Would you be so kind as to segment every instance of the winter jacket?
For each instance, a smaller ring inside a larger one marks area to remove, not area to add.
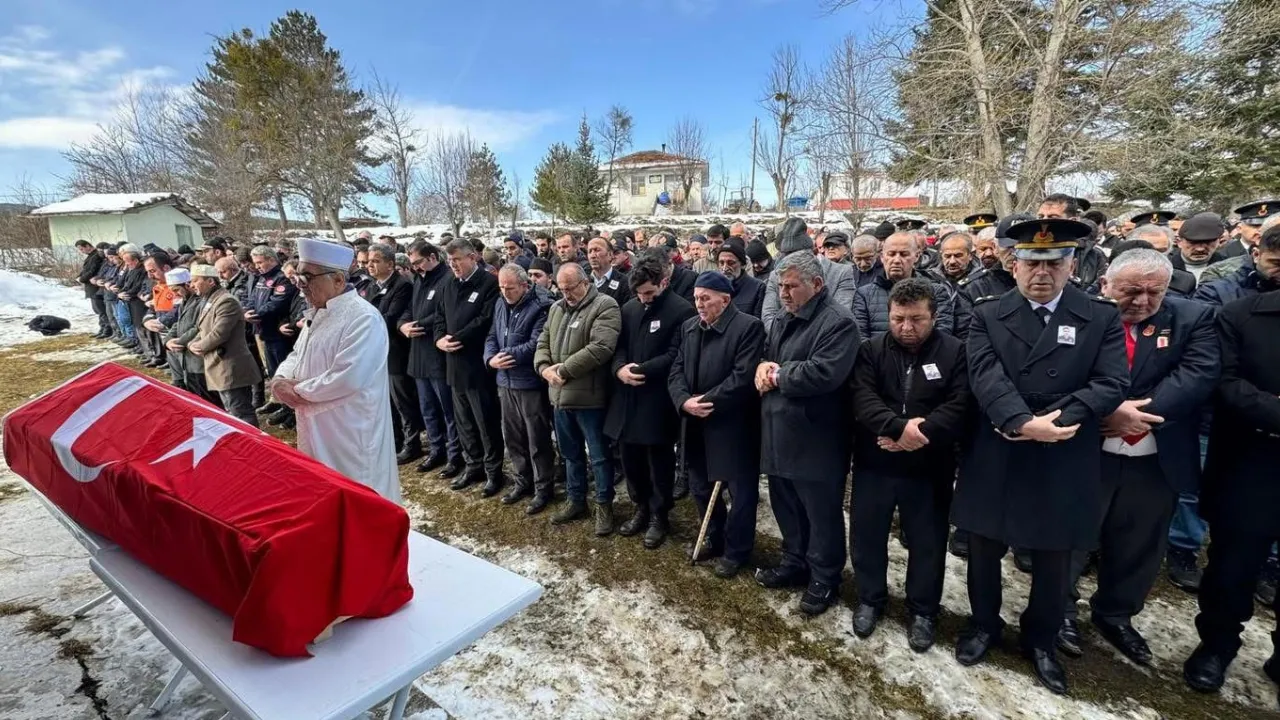
[[[411,339],[408,368],[408,374],[412,377],[422,379],[442,379],[446,376],[444,353],[435,346],[434,331],[435,319],[439,311],[440,291],[441,283],[454,279],[445,263],[440,263],[434,269],[416,277],[411,302],[400,319],[401,325],[413,321],[426,332],[422,335]]]
[[[861,345],[854,369],[853,382],[855,422],[855,467],[899,477],[926,478],[949,484],[954,480],[957,465],[956,452],[957,441],[962,437],[973,406],[969,386],[964,342],[944,333],[933,332],[913,354],[887,332]],[[915,451],[891,452],[878,448],[877,439],[881,436],[899,440],[910,418],[925,417],[919,429],[929,440],[929,444]]]
[[[681,328],[686,320],[696,315],[694,308],[681,297],[667,290],[657,295],[648,306],[635,299],[630,300],[621,308],[621,329],[616,351],[610,369],[615,381],[604,428],[605,433],[619,442],[648,445],[674,445],[678,439],[677,415],[668,390],[669,374],[679,348]],[[645,377],[645,382],[638,386],[627,385],[616,379],[619,369],[633,363],[637,366],[635,371]]]
[[[858,290],[854,275],[855,266],[847,263],[833,263],[824,256],[817,256],[816,260],[821,268],[824,282],[824,287],[832,302],[848,310],[853,310],[855,294]],[[766,284],[766,293],[761,312],[761,318],[768,333],[774,319],[784,314],[778,293],[778,274],[775,269],[770,275]]]
[[[857,289],[853,307],[853,312],[861,336],[865,341],[889,330],[889,295],[894,283],[886,277],[881,277]],[[931,280],[935,300],[937,305],[935,329],[951,334],[954,330],[954,303],[951,292],[947,285]],[[928,279],[928,276],[916,275]]]
[[[409,306],[413,290],[413,282],[393,271],[383,286],[379,286],[376,280],[372,283],[366,299],[376,307],[383,318],[388,334],[388,356],[387,367],[389,375],[405,375],[407,370],[410,341],[399,330],[400,318]]]
[[[513,368],[497,370],[497,386],[519,390],[534,390],[546,388],[546,383],[534,370],[533,361],[538,339],[546,323],[549,308],[553,302],[545,291],[534,284],[515,306],[510,306],[501,296],[495,303],[492,326],[486,338],[483,359],[486,366],[496,354],[505,353],[512,356],[517,364]]]
[[[533,366],[540,376],[548,366],[559,365],[559,375],[565,382],[560,386],[549,385],[549,398],[554,408],[568,410],[606,408],[612,383],[611,361],[616,348],[621,325],[621,313],[615,301],[589,284],[586,297],[574,307],[562,298],[550,307],[547,321],[538,339]]]
[[[1244,264],[1234,273],[1226,278],[1199,285],[1193,297],[1194,300],[1207,303],[1220,310],[1223,306],[1232,301],[1258,294],[1260,285],[1264,284],[1264,276],[1257,272],[1252,261],[1248,261]]]
[[[849,381],[860,339],[857,325],[848,309],[834,300],[825,288],[795,312],[780,314],[767,332],[764,359],[778,364],[777,387],[762,396],[762,416],[761,471],[766,474],[779,476],[799,482],[843,482],[849,467],[851,444],[847,429],[851,419]]]
[[[483,356],[486,338],[493,322],[494,307],[500,296],[496,277],[478,266],[466,280],[459,279],[451,273],[440,283],[437,297],[439,308],[434,320],[434,338],[436,342],[447,336],[462,344],[462,348],[455,352],[445,353],[446,380],[454,390],[466,390],[492,387],[493,373],[484,363]]]
[[[115,301],[118,299],[116,293],[108,289],[106,285],[119,284],[120,267],[109,262],[104,262],[98,273],[97,277],[103,281],[105,285],[100,289],[103,295],[104,301]]]
[[[692,305],[694,301],[694,293],[697,274],[690,270],[682,266],[675,266],[672,271],[668,286],[671,291],[680,296]]]
[[[856,287],[861,287],[875,280],[875,279],[884,277],[884,268],[878,257],[874,261],[872,267],[864,272],[855,265],[850,263],[852,268]]]
[[[86,298],[92,298],[101,290],[91,282],[96,277],[105,261],[105,257],[101,251],[95,250],[84,257],[81,269],[77,279],[82,284]]]
[[[614,299],[621,309],[633,296],[627,273],[617,268],[611,268],[605,281],[596,285],[600,292]],[[595,285],[596,278],[588,269],[588,279]]]
[[[166,350],[168,365],[177,377],[181,378],[184,374],[205,374],[204,359],[185,348],[198,334],[198,323],[203,303],[202,298],[192,295],[176,305],[178,312],[175,320],[169,327],[163,338],[166,344],[172,339],[184,346],[183,350],[177,352]]]
[[[748,315],[759,318],[762,312],[765,293],[765,284],[759,280],[744,273],[733,281],[733,291],[732,302],[737,308]]]

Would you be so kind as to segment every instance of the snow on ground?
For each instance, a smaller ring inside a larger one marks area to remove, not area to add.
[[[66,332],[77,333],[96,333],[98,329],[97,317],[80,287],[69,287],[50,279],[27,273],[0,269],[0,348],[43,339],[42,334],[27,329],[26,324],[37,315],[55,315],[71,322],[71,328]]]

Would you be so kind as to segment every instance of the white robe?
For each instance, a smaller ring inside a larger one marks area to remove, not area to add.
[[[306,311],[309,323],[305,325],[294,348],[275,373],[277,377],[301,380],[294,386],[298,395],[309,402],[295,409],[299,447],[302,452],[359,483],[365,484],[392,502],[400,503],[401,496],[391,423],[387,361],[389,340],[384,320],[375,307],[350,289],[327,302],[327,307]]]

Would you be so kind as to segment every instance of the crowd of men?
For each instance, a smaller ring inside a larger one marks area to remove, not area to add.
[[[910,648],[923,653],[936,639],[947,551],[966,558],[971,620],[954,647],[958,662],[976,665],[1002,640],[1002,559],[1010,550],[1032,583],[1018,641],[1040,682],[1057,694],[1069,688],[1058,653],[1083,654],[1076,586],[1093,567],[1098,587],[1088,602],[1093,630],[1136,664],[1151,663],[1151,648],[1132,624],[1164,565],[1173,583],[1199,595],[1199,645],[1183,667],[1187,685],[1204,693],[1219,690],[1256,601],[1274,607],[1280,492],[1274,467],[1280,437],[1280,280],[1280,201],[1250,202],[1229,216],[1154,211],[1110,221],[1080,198],[1051,194],[1033,214],[979,215],[931,229],[921,219],[881,224],[864,232],[813,230],[796,217],[754,237],[741,223],[681,238],[668,230],[510,234],[496,250],[473,238],[356,238],[349,269],[298,262],[288,241],[249,246],[214,237],[197,250],[82,245],[84,286],[101,318],[101,332],[154,367],[167,367],[175,383],[253,424],[295,422],[289,402],[274,403],[261,384],[291,358],[292,345],[313,314],[299,291],[330,275],[334,295],[353,291],[377,309],[387,333],[385,395],[395,421],[396,462],[443,478],[536,516],[566,494],[550,521],[559,525],[590,519],[595,535],[639,536],[653,550],[669,539],[674,502],[691,494],[706,534],[688,552],[723,579],[751,569],[762,475],[782,537],[782,561],[753,571],[760,586],[800,591],[799,609],[816,616],[838,602],[844,566],[851,558],[857,597],[852,626],[857,637],[871,636],[887,607],[888,542],[896,514],[908,556],[905,593]],[[629,518],[615,518],[615,486],[623,478],[633,507]],[[1214,529],[1203,574],[1197,562],[1208,524]],[[1264,671],[1280,684],[1280,660],[1273,656]]]

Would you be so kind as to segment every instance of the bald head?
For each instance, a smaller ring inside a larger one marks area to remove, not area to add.
[[[224,256],[216,261],[214,265],[216,271],[219,277],[224,281],[231,281],[240,271],[240,265],[234,257],[228,256]]]

